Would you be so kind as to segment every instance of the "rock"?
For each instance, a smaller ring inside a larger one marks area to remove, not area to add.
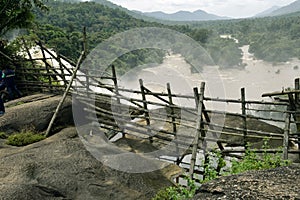
[[[138,173],[132,174],[111,169],[94,158],[85,148],[78,136],[75,128],[71,127],[65,129],[53,136],[34,144],[19,148],[8,148],[0,147],[0,195],[2,200],[21,199],[39,200],[42,199],[82,199],[86,200],[91,199],[111,200],[112,199],[150,199],[162,188],[173,185],[169,178],[174,175],[174,170],[179,170],[177,166],[172,165],[157,171],[146,173]]]
[[[299,191],[300,179],[300,166],[290,166],[288,167],[282,167],[268,170],[252,171],[247,172],[242,174],[223,177],[214,180],[207,183],[203,184],[200,188],[196,193],[194,200],[200,200],[205,199],[209,200],[222,199],[299,199],[300,197]]]
[[[36,94],[31,96],[25,97],[9,102],[5,104],[6,109],[6,113],[0,119],[0,131],[4,131],[8,134],[19,132],[24,129],[32,129],[38,132],[45,130],[48,126],[48,125],[62,96],[58,95]],[[59,113],[54,125],[56,127],[65,126],[73,124],[72,111],[72,102],[69,96],[65,101]]]

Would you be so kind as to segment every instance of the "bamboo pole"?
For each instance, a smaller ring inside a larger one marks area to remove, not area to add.
[[[294,94],[299,94],[300,92],[299,88],[298,90],[286,91],[281,92],[267,93],[263,94],[262,97],[266,97],[277,96],[283,95]]]
[[[45,134],[45,137],[48,137],[50,133],[51,129],[58,114],[58,113],[62,106],[72,85],[74,79],[78,70],[80,67],[82,60],[84,59],[85,53],[83,50],[79,58],[76,66],[73,72],[72,76],[66,89],[63,95],[63,96],[60,101],[49,124]]]

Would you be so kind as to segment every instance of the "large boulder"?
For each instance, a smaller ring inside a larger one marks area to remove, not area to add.
[[[104,165],[93,157],[85,148],[78,136],[75,128],[71,127],[63,130],[55,135],[37,143],[23,147],[8,147],[0,146],[0,193],[1,199],[6,200],[18,199],[22,200],[59,199],[79,199],[90,200],[99,199],[103,200],[120,199],[150,199],[162,188],[172,185],[171,177],[181,172],[180,168],[174,165],[169,165],[161,170],[145,173],[128,173],[112,169]]]
[[[8,134],[15,132],[19,132],[24,129],[28,129],[33,130],[38,132],[42,131],[46,129],[62,97],[61,95],[45,94],[37,94],[17,99],[9,102],[5,104],[6,109],[6,113],[0,119],[0,131],[4,131]],[[72,101],[69,96],[64,102],[63,106],[60,110],[54,125],[56,128],[73,124],[72,109]]]

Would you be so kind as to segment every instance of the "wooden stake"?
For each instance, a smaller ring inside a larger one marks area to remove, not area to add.
[[[288,153],[289,147],[288,142],[289,144],[289,138],[290,124],[290,120],[291,116],[290,113],[287,112],[286,114],[285,125],[284,131],[283,144],[283,159],[286,160],[288,159]]]
[[[172,119],[173,132],[175,136],[176,146],[176,157],[177,155],[176,164],[179,165],[180,163],[179,152],[177,140],[177,134],[176,119],[173,105],[174,105],[173,102],[172,96],[170,83],[167,83],[167,89],[169,100],[169,104],[171,105],[170,109],[171,107],[171,117],[172,115],[171,119]]]
[[[203,82],[201,83],[200,92],[200,96],[198,94],[195,94],[195,100],[199,96],[199,100],[198,102],[196,101],[197,110],[198,115],[197,113],[196,133],[195,138],[193,142],[193,147],[192,151],[191,162],[189,172],[190,177],[193,178],[194,169],[196,161],[197,152],[198,148],[200,133],[201,135],[202,119],[203,105],[204,97],[205,83]],[[205,153],[205,139],[204,141],[204,155]],[[195,92],[195,89],[194,90]]]

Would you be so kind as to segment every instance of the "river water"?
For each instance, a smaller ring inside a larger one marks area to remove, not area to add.
[[[166,83],[170,82],[173,93],[188,94],[193,95],[192,87],[200,87],[200,83],[205,80],[206,84],[206,89],[205,96],[222,98],[239,99],[241,95],[240,91],[243,86],[246,91],[246,100],[268,100],[268,98],[262,98],[261,94],[268,92],[282,91],[283,88],[294,87],[294,79],[300,76],[300,71],[297,66],[300,66],[300,62],[297,58],[287,62],[274,65],[271,63],[255,59],[252,54],[249,53],[249,45],[241,47],[243,54],[243,62],[247,66],[242,69],[233,68],[231,69],[221,69],[217,66],[206,66],[201,73],[192,74],[190,70],[190,66],[181,55],[173,54],[166,56],[162,64],[156,66],[137,68],[130,71],[121,77],[120,76],[119,84],[125,88],[139,89],[138,79],[143,79],[145,86],[154,91],[159,92],[166,92]],[[191,100],[180,100],[177,104],[191,106],[195,103]],[[226,109],[236,109],[229,106],[229,105],[225,105]]]

